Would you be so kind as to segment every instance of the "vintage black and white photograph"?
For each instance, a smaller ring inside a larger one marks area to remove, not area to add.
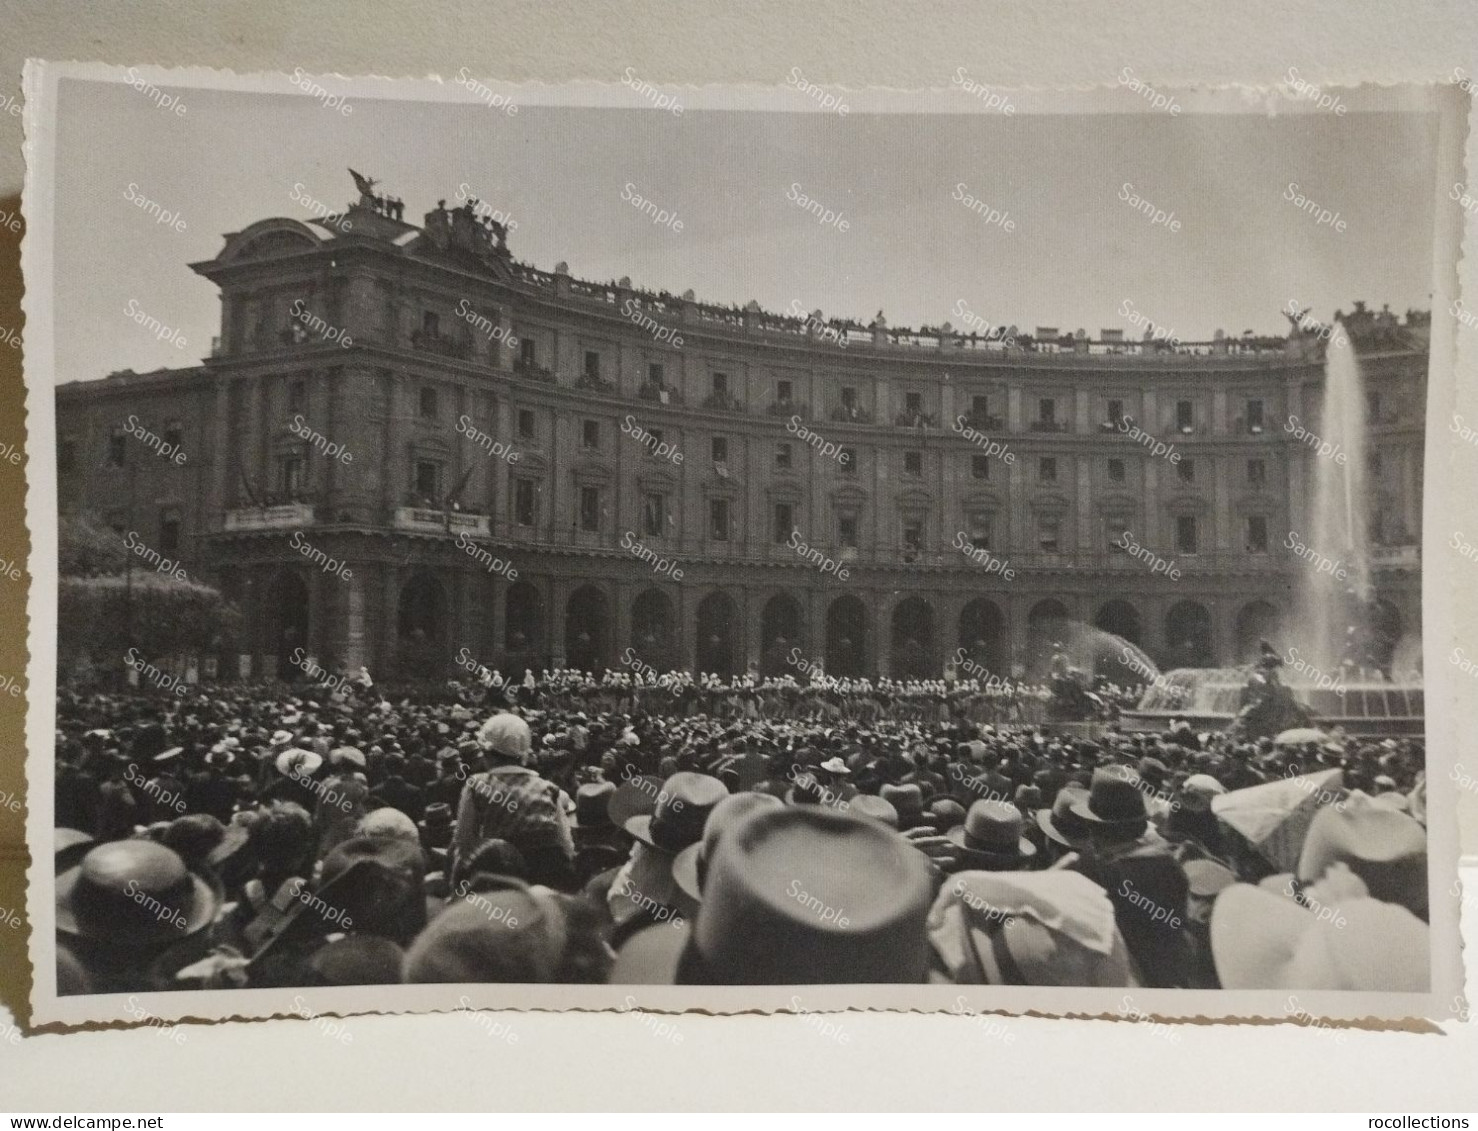
[[[1458,960],[1455,799],[1466,772],[1428,757],[1423,642],[1423,541],[1478,561],[1478,542],[1425,519],[1430,445],[1478,444],[1478,424],[1450,411],[1452,341],[1473,316],[1456,296],[1454,217],[1478,207],[1463,181],[1450,98],[1402,88],[1193,91],[1151,85],[1126,65],[1110,87],[1060,96],[995,89],[960,67],[917,96],[819,86],[797,67],[773,90],[659,87],[630,67],[603,86],[519,88],[461,69],[433,82],[91,68],[31,75],[42,101],[26,201],[32,622],[32,905],[38,1017],[70,1021],[298,1014],[482,1007],[787,1009],[842,1035],[832,1010],[882,1006],[968,1012],[1006,1041],[1014,1012],[1315,1018],[1465,1015]],[[1478,675],[1478,649],[1434,660]]]

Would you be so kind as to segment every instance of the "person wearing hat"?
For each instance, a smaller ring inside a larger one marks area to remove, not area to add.
[[[850,782],[851,770],[840,756],[834,755],[815,769],[819,779],[830,791],[832,796],[842,801],[850,801],[858,792],[857,787]]]
[[[676,918],[690,919],[694,906],[673,878],[673,861],[684,849],[701,842],[708,817],[729,794],[718,778],[682,770],[662,782],[653,811],[628,818],[623,827],[635,840],[630,857],[615,876],[607,895],[607,907],[616,926],[612,944],[616,946],[633,932],[650,923],[670,923]]]
[[[1210,943],[1220,989],[1248,989],[1424,992],[1430,989],[1430,944],[1427,924],[1400,905],[1356,894],[1329,905],[1338,909],[1335,918],[1321,916],[1257,885],[1238,883],[1228,886],[1216,899],[1210,925]]]
[[[451,805],[439,802],[427,805],[422,821],[417,822],[422,848],[426,852],[428,859],[437,861],[438,869],[443,866],[452,842],[454,831],[454,821]]]
[[[922,787],[916,783],[906,784],[883,784],[879,790],[879,796],[891,804],[898,813],[900,830],[906,830],[927,823],[923,813],[923,796]]]
[[[905,839],[876,820],[817,806],[766,806],[742,817],[719,836],[702,883],[702,902],[695,919],[678,928],[656,925],[637,934],[619,951],[611,983],[741,985],[884,983],[921,983],[928,977],[930,958],[925,923],[933,890],[924,858]]]
[[[629,854],[628,845],[622,830],[612,821],[609,810],[610,802],[618,789],[613,782],[601,781],[584,783],[577,788],[571,825],[575,848],[575,873],[582,886],[601,873],[619,868]]]
[[[970,807],[963,822],[948,829],[945,835],[955,847],[956,870],[1007,871],[1027,871],[1035,865],[1036,847],[1024,834],[1024,818],[1015,806],[1006,801],[990,799],[977,801]]]
[[[1127,946],[1117,926],[1113,904],[1101,887],[1083,875],[1063,868],[1039,872],[963,871],[950,877],[933,902],[927,923],[934,968],[942,976],[958,984],[1113,987],[1135,985]]]
[[[1372,898],[1400,905],[1424,922],[1428,917],[1427,848],[1425,829],[1408,814],[1377,804],[1376,800],[1359,793],[1350,795],[1340,806],[1326,805],[1317,811],[1305,836],[1299,860],[1295,888],[1305,889],[1323,879],[1329,871],[1343,865],[1360,878]]]
[[[490,717],[478,731],[478,743],[489,769],[469,777],[460,797],[454,846],[456,856],[470,855],[484,839],[504,839],[518,847],[529,863],[532,876],[564,891],[575,887],[573,866],[575,846],[566,814],[573,804],[558,786],[532,770],[532,737],[527,721],[505,710]]]
[[[147,839],[127,839],[98,844],[55,878],[57,938],[83,967],[95,992],[116,993],[159,988],[155,980],[193,961],[206,949],[207,931],[223,907],[224,897],[217,880],[202,872],[192,872],[176,851]]]
[[[1157,988],[1181,988],[1189,984],[1189,948],[1184,929],[1188,921],[1189,882],[1170,845],[1150,829],[1142,781],[1132,769],[1120,765],[1094,770],[1088,795],[1072,804],[1071,811],[1089,826],[1089,849],[1069,865],[1103,887],[1114,904],[1117,922],[1137,969],[1140,985]]]
[[[610,967],[609,953],[599,933],[599,921],[582,902],[505,876],[467,891],[418,935],[405,953],[401,979],[407,983],[604,983]]]
[[[1225,856],[1227,850],[1220,821],[1211,810],[1211,800],[1227,790],[1214,776],[1199,772],[1186,778],[1182,784],[1164,826],[1167,839],[1176,840],[1192,839],[1209,854],[1215,856]]]
[[[708,865],[723,834],[753,812],[781,807],[783,803],[771,795],[746,791],[723,798],[706,819],[702,839],[679,852],[672,863],[672,874],[677,885],[696,907],[702,901],[702,888]]]

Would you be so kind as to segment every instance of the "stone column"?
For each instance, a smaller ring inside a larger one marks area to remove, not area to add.
[[[869,629],[868,636],[873,645],[875,677],[881,678],[889,676],[891,671],[892,632],[892,603],[885,592],[874,590],[868,603]]]
[[[549,620],[550,626],[549,651],[556,667],[566,666],[567,660],[566,649],[567,605],[571,587],[568,581],[556,578],[551,582],[549,593]]]
[[[397,659],[399,594],[400,582],[400,567],[393,563],[385,563],[381,568],[381,606],[378,612],[378,654],[375,659],[377,664],[388,672],[393,668]]]
[[[352,673],[357,671],[360,666],[367,666],[368,662],[364,603],[366,583],[359,572],[351,572],[351,578],[345,582],[346,609],[342,655],[347,670]]]

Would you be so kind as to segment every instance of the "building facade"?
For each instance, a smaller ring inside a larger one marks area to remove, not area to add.
[[[1285,548],[1286,537],[1307,530],[1324,373],[1322,336],[1293,324],[1288,338],[1217,337],[1204,343],[1128,339],[1118,332],[910,330],[766,311],[587,281],[517,263],[484,206],[436,207],[418,228],[369,192],[343,214],[308,223],[271,218],[227,237],[219,256],[192,268],[221,288],[222,332],[201,366],[63,385],[57,392],[60,509],[93,511],[219,588],[244,611],[243,638],[218,659],[224,674],[292,676],[294,655],[334,668],[433,677],[478,663],[507,672],[553,664],[779,671],[799,656],[834,673],[933,677],[965,661],[1002,676],[1038,675],[1064,628],[1085,624],[1138,644],[1163,667],[1239,663],[1296,616],[1302,561]],[[1427,315],[1357,310],[1337,323],[1358,349],[1367,392],[1373,568],[1380,634],[1389,644],[1418,629]]]

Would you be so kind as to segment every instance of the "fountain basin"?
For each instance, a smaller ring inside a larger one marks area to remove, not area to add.
[[[1424,689],[1420,684],[1367,681],[1344,684],[1337,690],[1285,677],[1284,682],[1300,702],[1310,710],[1317,725],[1326,730],[1339,726],[1348,734],[1366,737],[1421,737],[1424,733]],[[1160,676],[1148,686],[1137,707],[1121,713],[1120,724],[1125,731],[1164,731],[1173,720],[1184,720],[1197,732],[1227,730],[1238,713],[1242,691],[1250,672],[1245,668],[1176,669]]]

